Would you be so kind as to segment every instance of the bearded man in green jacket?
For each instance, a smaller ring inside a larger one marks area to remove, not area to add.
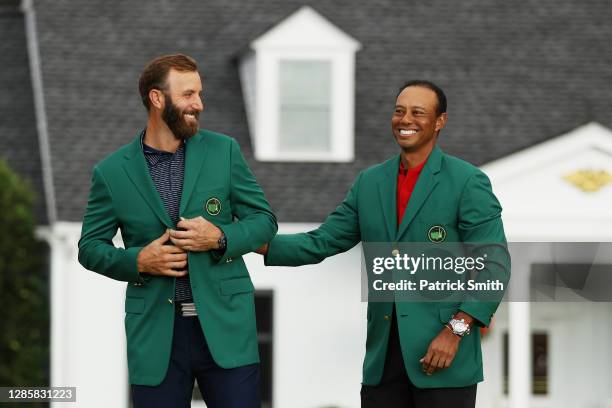
[[[387,255],[396,256],[401,243],[479,243],[473,253],[492,255],[485,270],[479,272],[479,279],[494,278],[506,284],[510,273],[510,262],[501,217],[501,207],[485,174],[470,164],[442,152],[436,144],[438,136],[447,121],[446,96],[439,87],[428,81],[412,81],[403,86],[397,97],[391,122],[393,135],[402,152],[385,162],[362,171],[358,176],[343,202],[330,214],[319,228],[306,233],[276,236],[270,243],[259,248],[257,252],[264,254],[266,265],[296,266],[321,262],[325,258],[348,250],[358,243],[384,243],[396,248]],[[476,384],[483,379],[479,326],[487,326],[499,303],[500,295],[493,300],[466,299],[460,302],[432,302],[402,301],[393,293],[389,301],[369,301],[367,315],[367,337],[361,394],[362,408],[466,408],[475,406]]]
[[[273,238],[277,228],[276,220],[262,191],[248,167],[235,140],[227,136],[198,128],[199,113],[205,108],[201,99],[202,86],[195,60],[180,54],[159,57],[149,63],[142,72],[139,83],[140,95],[148,113],[147,127],[130,142],[94,166],[90,193],[79,243],[79,261],[86,268],[114,279],[127,282],[125,308],[129,376],[134,407],[189,407],[195,378],[208,408],[254,408],[260,406],[259,385],[259,360],[253,294],[254,288],[242,257]],[[125,248],[116,248],[111,241],[120,228]]]

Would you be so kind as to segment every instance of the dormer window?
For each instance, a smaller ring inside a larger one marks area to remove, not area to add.
[[[301,161],[348,162],[354,159],[354,97],[355,53],[360,47],[359,43],[336,27],[310,7],[303,7],[250,44],[251,50],[240,58],[240,74],[251,136],[253,142],[255,158],[261,161]]]

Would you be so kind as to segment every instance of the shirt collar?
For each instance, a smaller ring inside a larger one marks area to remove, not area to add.
[[[184,141],[182,142],[176,152],[174,153],[169,152],[156,149],[148,145],[144,144],[144,138],[146,133],[146,129],[143,129],[140,136],[140,140],[141,148],[143,152],[148,154],[167,155],[171,155],[175,154],[184,149],[185,145]]]
[[[409,173],[416,172],[417,176],[422,170],[427,161],[427,159],[424,161],[419,165],[413,168],[409,169],[408,168]],[[404,166],[403,162],[400,156],[399,173],[403,175],[406,171],[407,169],[404,168]]]

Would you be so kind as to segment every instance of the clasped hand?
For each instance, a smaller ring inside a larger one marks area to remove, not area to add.
[[[177,277],[181,277],[187,275],[187,254],[184,250],[173,245],[168,245],[167,243],[170,237],[170,230],[166,230],[162,235],[144,247],[139,253],[137,257],[137,267],[139,273],[147,273],[153,275]]]
[[[176,246],[186,251],[199,252],[212,250],[220,248],[218,242],[222,235],[221,230],[213,224],[201,216],[191,219],[182,218],[176,225],[182,230],[170,230],[170,241]]]
[[[150,243],[139,252],[137,259],[137,268],[140,273],[177,277],[185,276],[187,272],[187,251],[208,251],[219,247],[218,241],[222,234],[221,230],[207,220],[200,216],[192,219],[181,219],[177,226],[181,231],[168,229],[161,236]],[[169,240],[174,245],[167,245]]]

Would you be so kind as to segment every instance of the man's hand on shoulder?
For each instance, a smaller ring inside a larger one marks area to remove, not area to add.
[[[187,254],[184,250],[173,245],[165,245],[168,241],[170,237],[170,233],[167,229],[162,235],[143,248],[139,253],[137,259],[138,269],[139,273],[148,273],[152,275],[157,275],[179,277],[184,276],[188,273],[185,269],[187,265]]]
[[[177,225],[181,230],[170,230],[170,239],[174,245],[185,251],[193,251],[198,252],[214,250],[219,248],[219,240],[223,234],[221,230],[203,217],[199,217],[188,219],[181,218]]]

